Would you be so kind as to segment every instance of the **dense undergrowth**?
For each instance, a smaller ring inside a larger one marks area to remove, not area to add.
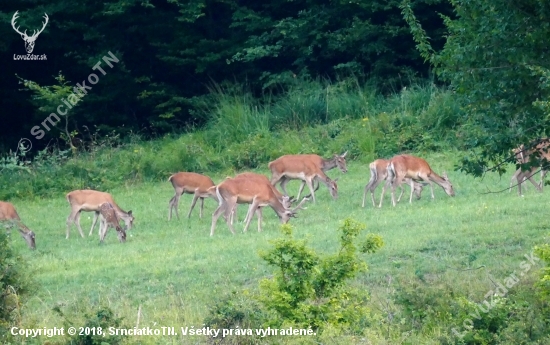
[[[53,146],[39,153],[30,160],[19,150],[0,160],[0,199],[44,197],[62,194],[74,189],[88,188],[106,190],[124,184],[133,184],[137,182],[164,180],[171,174],[180,171],[192,171],[209,174],[257,168],[284,154],[315,153],[326,156],[347,151],[349,159],[368,161],[376,156],[385,157],[408,150],[438,150],[457,145],[458,131],[451,131],[460,121],[460,108],[450,91],[428,84],[409,88],[388,96],[379,95],[368,86],[360,86],[355,79],[336,82],[305,81],[295,86],[277,99],[254,99],[244,90],[230,86],[213,89],[210,101],[196,104],[196,115],[209,118],[207,128],[190,129],[188,133],[168,136],[152,141],[142,141],[138,134],[122,139],[115,133],[91,136],[86,148],[76,154]]]

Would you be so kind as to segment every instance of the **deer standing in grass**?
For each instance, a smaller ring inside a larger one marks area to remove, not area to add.
[[[288,195],[285,186],[288,181],[294,179],[298,179],[302,181],[297,198],[298,200],[304,185],[307,185],[314,202],[316,202],[315,193],[312,182],[316,179],[326,185],[333,198],[337,199],[338,188],[336,182],[338,179],[332,180],[324,173],[323,169],[328,170],[329,165],[325,165],[326,160],[317,155],[285,155],[269,163],[268,166],[272,174],[271,183],[274,187],[279,182],[285,195]],[[335,155],[332,161],[344,172],[348,172],[344,160],[347,152],[340,156]]]
[[[250,204],[246,219],[246,223],[243,232],[247,231],[254,212],[258,214],[258,231],[261,232],[262,213],[257,210],[261,207],[270,206],[276,213],[282,223],[287,223],[290,217],[295,217],[298,209],[302,208],[302,205],[307,199],[302,200],[298,206],[293,209],[286,208],[274,192],[274,187],[269,183],[261,180],[237,179],[230,178],[223,181],[215,187],[215,191],[218,198],[219,204],[212,217],[212,223],[210,236],[213,236],[217,221],[221,214],[224,213],[226,221],[231,232],[235,234],[231,220],[231,214],[236,206],[236,204]]]
[[[131,229],[134,219],[134,217],[131,211],[126,212],[119,207],[109,193],[101,192],[93,190],[76,190],[67,194],[66,198],[71,207],[71,212],[67,220],[67,226],[66,239],[69,239],[70,226],[75,222],[81,235],[84,239],[84,235],[80,223],[80,216],[82,211],[89,212],[94,212],[94,216],[92,225],[89,236],[91,236],[99,215],[100,213],[100,206],[104,203],[110,203],[115,210],[117,217],[121,219],[125,222],[127,231]]]
[[[535,187],[538,191],[542,192],[543,190],[544,180],[547,170],[542,167],[543,163],[539,166],[533,166],[524,172],[521,167],[515,172],[511,179],[509,192],[513,186],[514,180],[517,182],[518,190],[518,195],[522,196],[522,185],[525,180],[529,180]],[[515,155],[517,164],[519,165],[529,163],[533,156],[538,156],[538,159],[545,159],[550,162],[550,139],[541,139],[534,148],[528,149],[523,144],[512,150]],[[539,184],[535,182],[532,177],[540,169],[541,171],[541,180]]]
[[[271,185],[270,180],[265,175],[249,172],[245,172],[239,174],[234,177],[234,179],[243,179],[252,181],[257,180],[265,183],[266,182]],[[281,193],[273,186],[273,191],[276,196],[285,208],[290,208],[291,204],[295,198],[286,196]],[[236,209],[236,205],[235,208],[231,213],[232,217],[231,221],[233,224],[233,217],[235,217]],[[261,208],[258,208],[257,213],[261,213]],[[245,222],[248,220],[246,219],[243,221]]]
[[[171,199],[169,203],[169,214],[168,219],[171,220],[172,216],[172,212],[173,208],[177,217],[179,220],[178,209],[179,200],[182,194],[194,194],[193,199],[187,217],[190,218],[192,211],[195,206],[198,199],[200,198],[201,202],[199,218],[202,218],[204,203],[204,198],[211,197],[217,200],[215,194],[209,193],[207,189],[216,186],[210,177],[196,173],[190,172],[179,172],[169,177],[168,181],[171,182],[175,190],[175,194]]]
[[[124,243],[126,240],[126,227],[124,228],[121,227],[119,218],[118,218],[116,210],[111,203],[107,202],[101,204],[99,208],[100,216],[100,229],[99,233],[100,237],[100,243],[104,242],[108,228],[113,228],[117,231],[117,235],[119,242]]]
[[[12,203],[0,201],[0,221],[9,221],[18,228],[18,230],[23,238],[31,249],[36,249],[35,238],[35,233],[28,228],[22,223],[20,218],[15,208]]]
[[[370,172],[370,179],[365,187],[362,202],[362,207],[365,207],[365,201],[367,192],[370,190],[373,207],[376,207],[374,192],[377,187],[381,182],[386,181],[388,174],[387,167],[391,160],[381,159],[377,159],[369,164]],[[423,188],[423,184],[412,181],[414,186],[414,192],[417,198],[420,199]],[[399,202],[404,193],[404,189],[402,185],[400,185],[401,192],[397,200]],[[411,184],[411,178],[404,178],[403,181],[409,185]]]
[[[418,157],[407,155],[400,155],[392,158],[387,166],[388,174],[387,181],[383,189],[379,206],[381,207],[386,188],[391,186],[392,203],[394,207],[396,206],[395,197],[395,188],[401,184],[405,178],[410,178],[411,193],[409,202],[412,203],[412,197],[414,189],[414,180],[419,181],[424,181],[430,185],[432,199],[434,199],[433,182],[442,187],[449,196],[454,196],[455,194],[453,187],[445,172],[441,177],[435,173],[424,159]]]

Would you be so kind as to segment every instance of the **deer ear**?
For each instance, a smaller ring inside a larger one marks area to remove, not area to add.
[[[126,213],[128,213],[128,215],[132,216],[132,211],[130,210]]]
[[[443,172],[442,177],[446,180],[448,180],[448,177],[446,172]]]

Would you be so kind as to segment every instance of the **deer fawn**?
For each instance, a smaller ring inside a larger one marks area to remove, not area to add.
[[[71,213],[67,219],[67,228],[66,239],[68,239],[71,224],[76,223],[78,229],[82,237],[85,238],[80,223],[80,216],[82,211],[89,212],[94,212],[94,217],[89,236],[91,236],[99,215],[101,204],[107,202],[111,204],[115,210],[117,216],[125,222],[127,230],[131,230],[134,219],[131,211],[125,212],[115,203],[112,197],[109,193],[101,192],[93,190],[76,190],[67,194],[66,198],[71,207]]]
[[[117,231],[117,235],[120,243],[126,242],[126,235],[125,228],[120,227],[120,221],[117,215],[117,213],[113,205],[108,202],[102,203],[99,208],[100,216],[100,232],[99,230],[100,238],[100,243],[104,242],[108,228],[113,228]]]

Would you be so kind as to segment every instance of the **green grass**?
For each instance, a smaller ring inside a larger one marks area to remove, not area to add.
[[[252,290],[257,288],[259,279],[271,275],[272,271],[258,256],[258,250],[270,248],[269,240],[278,237],[279,220],[270,209],[265,211],[263,233],[256,232],[256,217],[247,233],[242,233],[242,224],[236,224],[237,235],[232,236],[222,217],[218,222],[214,237],[209,236],[211,215],[217,204],[211,199],[205,200],[205,216],[199,220],[197,207],[189,220],[185,218],[192,197],[184,195],[180,201],[180,220],[167,221],[168,205],[174,191],[168,182],[140,184],[110,191],[123,209],[132,210],[137,218],[125,244],[120,244],[111,228],[104,245],[99,245],[97,227],[92,237],[88,237],[92,213],[83,213],[81,220],[86,238],[81,239],[75,226],[71,229],[70,239],[65,240],[65,220],[69,213],[69,205],[63,197],[14,202],[25,224],[36,233],[37,251],[30,252],[20,237],[14,235],[11,240],[14,247],[27,261],[39,288],[23,307],[21,324],[25,327],[60,327],[64,320],[51,310],[57,305],[71,321],[81,319],[87,305],[107,305],[123,318],[126,326],[136,326],[138,309],[141,305],[140,326],[201,326],[209,307],[216,299],[234,290]],[[386,245],[378,253],[365,257],[370,269],[355,282],[372,292],[371,304],[374,313],[386,315],[386,301],[399,311],[393,302],[396,289],[421,281],[435,287],[447,286],[479,303],[492,285],[490,277],[499,280],[518,270],[519,264],[536,243],[540,243],[550,228],[540,207],[550,201],[549,193],[537,193],[531,185],[523,197],[518,197],[516,191],[483,195],[488,190],[496,191],[508,187],[509,179],[489,174],[482,181],[451,170],[461,153],[430,154],[427,159],[437,173],[447,170],[456,191],[455,198],[448,197],[440,187],[435,186],[435,200],[430,199],[429,186],[425,189],[421,200],[408,204],[408,186],[402,201],[394,209],[387,194],[383,209],[374,209],[368,200],[365,208],[361,208],[362,193],[369,176],[367,163],[348,162],[349,173],[343,174],[336,169],[328,173],[334,178],[339,177],[339,199],[333,200],[323,185],[317,193],[317,204],[309,204],[308,209],[300,212],[299,218],[291,220],[297,238],[306,238],[315,249],[324,252],[333,252],[338,245],[336,231],[343,219],[350,217],[366,224],[368,232],[381,234]],[[180,344],[181,338],[155,337],[130,338],[132,343],[153,344]],[[418,334],[411,338],[427,344],[430,334]],[[296,193],[298,181],[289,183],[289,189]],[[238,219],[243,220],[245,208],[241,206]],[[531,280],[535,270],[531,270],[523,282]],[[226,176],[213,176],[216,183]],[[375,194],[378,201],[380,187]],[[387,343],[401,343],[395,339]],[[204,337],[192,341],[205,341]]]

